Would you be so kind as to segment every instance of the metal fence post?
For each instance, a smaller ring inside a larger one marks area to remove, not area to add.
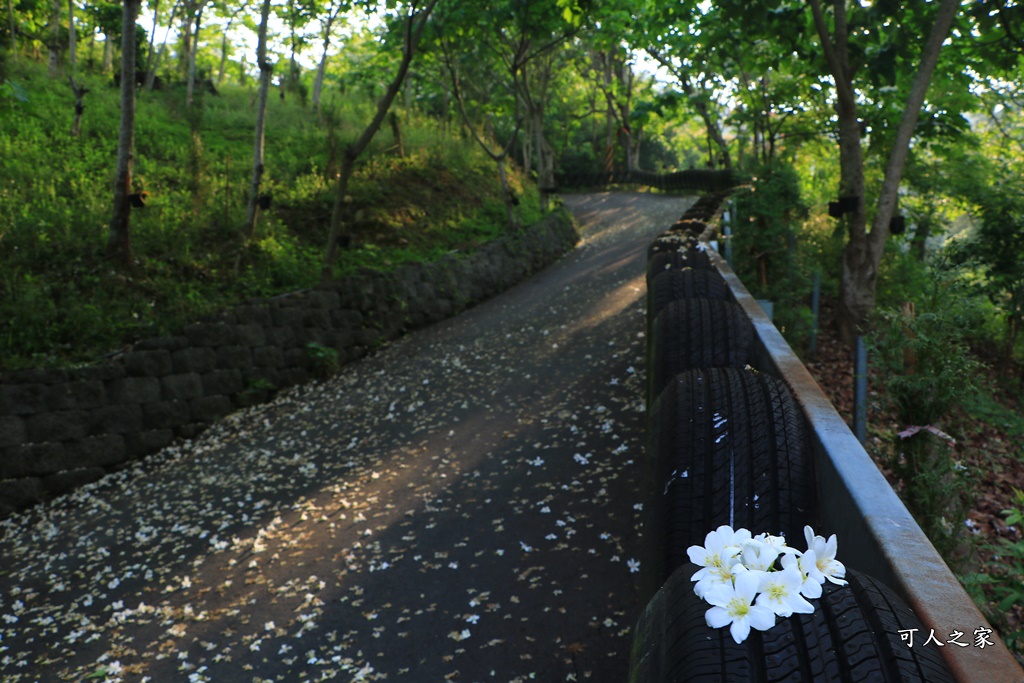
[[[812,299],[811,303],[812,313],[812,327],[810,332],[809,353],[811,358],[815,358],[817,354],[820,304],[820,273],[816,271],[813,278]]]
[[[863,446],[866,442],[867,383],[867,351],[862,336],[857,336],[856,341],[855,380],[855,396],[854,434]]]

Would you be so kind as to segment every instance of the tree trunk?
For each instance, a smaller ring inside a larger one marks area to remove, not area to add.
[[[121,120],[114,193],[113,215],[110,223],[107,250],[109,258],[129,269],[133,266],[130,241],[130,201],[134,155],[135,99],[135,28],[141,0],[125,0],[122,19],[121,113]]]
[[[314,83],[312,99],[314,109],[319,115],[322,90],[328,58],[328,51],[330,43],[330,32],[335,17],[331,14],[328,18],[324,28],[323,47],[321,58],[318,65]]]
[[[77,59],[77,39],[74,12],[74,0],[68,0],[68,15],[69,31],[68,54],[68,66],[70,74],[73,76],[75,72]]]
[[[104,48],[102,60],[102,70],[104,74],[108,74],[112,70],[113,48],[113,44],[109,34],[104,33]]]
[[[152,4],[153,18],[152,28],[149,34],[148,49],[146,57],[146,70],[147,76],[153,65],[155,37],[158,28],[159,8],[159,0],[153,0]]]
[[[178,66],[179,77],[187,80],[188,72],[189,58],[192,52],[192,18],[196,9],[196,5],[199,0],[185,0],[181,21],[181,49],[179,53]]]
[[[15,18],[13,4],[13,0],[7,0],[9,40],[8,54],[5,56],[13,61],[17,58],[17,36]]]
[[[264,134],[266,109],[272,75],[273,67],[267,60],[267,27],[270,11],[270,0],[264,0],[261,12],[261,22],[259,30],[257,54],[257,64],[260,70],[260,86],[254,140],[254,150],[253,171],[246,217],[245,230],[248,240],[254,239],[255,233],[259,198],[264,167]]]
[[[347,213],[348,185],[357,159],[365,150],[381,126],[393,101],[398,93],[407,74],[421,35],[429,17],[438,0],[428,0],[424,8],[409,15],[406,26],[402,58],[398,70],[383,96],[378,102],[375,115],[358,139],[345,146],[342,157],[342,169],[338,179],[327,244],[321,274],[323,280],[328,283],[332,278],[334,261],[336,256],[344,217]]]
[[[205,4],[198,7],[195,17],[195,27],[192,36],[192,47],[188,59],[188,77],[186,101],[186,106],[191,108],[194,100],[194,95],[196,75],[196,56],[198,45],[201,23],[201,17]]]
[[[172,7],[172,12],[167,25],[164,38],[155,57],[150,60],[150,64],[146,74],[145,89],[147,92],[151,92],[154,86],[156,74],[165,52],[170,31],[173,25],[174,19],[181,4],[180,0]]]
[[[77,138],[80,134],[80,126],[82,115],[84,111],[84,96],[90,91],[83,86],[77,84],[73,76],[69,76],[70,84],[72,90],[75,97],[73,125],[72,123],[71,136]]]
[[[53,0],[53,11],[51,17],[51,36],[48,44],[49,54],[49,60],[48,64],[49,76],[52,78],[57,77],[59,65],[59,52],[60,48],[59,35],[61,8],[61,0]]]
[[[895,208],[899,185],[909,150],[909,145],[943,43],[959,8],[959,0],[943,0],[937,12],[935,22],[922,52],[920,64],[914,78],[890,154],[870,234],[867,230],[864,175],[859,123],[848,58],[848,38],[846,22],[845,0],[835,0],[835,43],[829,36],[819,0],[809,0],[815,25],[837,89],[836,108],[839,124],[841,179],[840,196],[856,197],[853,212],[846,218],[848,241],[843,251],[838,324],[841,336],[849,344],[864,330],[874,309],[877,278],[891,219]]]

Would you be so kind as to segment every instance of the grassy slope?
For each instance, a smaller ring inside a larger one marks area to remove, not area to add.
[[[269,103],[264,188],[273,195],[272,210],[262,213],[255,242],[246,245],[241,230],[252,168],[253,92],[237,86],[203,97],[199,134],[193,142],[182,86],[138,95],[135,187],[149,193],[146,208],[132,212],[132,236],[136,268],[126,275],[111,267],[102,256],[110,213],[119,118],[119,93],[103,78],[85,76],[89,88],[80,139],[69,137],[74,99],[65,81],[50,81],[41,66],[27,64],[0,91],[0,369],[82,362],[141,337],[173,331],[187,319],[251,296],[273,294],[309,286],[317,277],[333,199],[332,179],[336,166],[327,125],[295,99],[281,100],[274,94]],[[337,273],[363,266],[385,268],[404,261],[425,259],[486,241],[503,231],[504,217],[495,167],[473,144],[444,133],[436,123],[413,115],[404,124],[405,156],[399,154],[390,130],[381,131],[352,181],[352,247],[340,256]],[[371,102],[333,102],[335,150],[354,137],[369,118]],[[514,177],[526,223],[539,217],[537,192]],[[242,269],[234,270],[240,252]]]

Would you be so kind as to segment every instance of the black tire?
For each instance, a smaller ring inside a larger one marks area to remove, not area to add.
[[[687,252],[692,250],[703,251],[699,246],[699,240],[694,236],[683,230],[668,230],[659,234],[650,244],[648,248],[648,259],[653,258],[656,254],[668,252]]]
[[[667,271],[683,270],[689,268],[698,269],[715,270],[708,254],[703,250],[695,248],[688,248],[681,250],[656,251],[649,257],[647,275],[647,283],[649,288],[655,277]]]
[[[727,300],[731,298],[729,288],[724,279],[715,269],[699,269],[691,268],[683,270],[671,270],[659,273],[652,278],[648,291],[648,319],[651,324],[668,304],[678,300],[697,297],[720,300]]]
[[[815,608],[814,614],[778,618],[773,628],[764,632],[752,630],[747,640],[737,645],[726,628],[712,629],[706,625],[704,613],[710,606],[695,595],[690,577],[699,567],[689,563],[678,570],[647,606],[635,630],[629,683],[712,683],[732,682],[783,683],[952,683],[953,679],[943,661],[937,645],[915,641],[912,649],[900,640],[899,630],[918,628],[914,635],[924,641],[928,633],[914,613],[884,584],[868,576],[849,569],[847,573],[848,587],[825,583],[822,597],[810,601]]]
[[[670,381],[651,406],[647,431],[648,437],[644,492],[645,538],[641,572],[641,592],[649,598],[677,568],[689,562],[686,551],[689,546],[702,543],[706,534],[723,524],[800,539],[805,525],[813,521],[816,504],[812,462],[807,446],[805,421],[787,385],[781,380],[750,369],[704,368],[681,373]]]
[[[732,302],[702,298],[676,300],[664,306],[652,324],[649,339],[647,374],[649,403],[655,399],[675,376],[682,372],[698,368],[720,368],[725,367],[742,368],[752,361],[754,333],[752,324],[740,306]],[[678,274],[710,271],[683,271]]]

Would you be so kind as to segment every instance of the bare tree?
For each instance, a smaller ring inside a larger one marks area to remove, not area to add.
[[[383,96],[378,102],[374,117],[358,138],[344,147],[342,154],[341,170],[338,177],[326,251],[322,267],[321,276],[324,281],[330,281],[342,228],[349,182],[359,156],[363,153],[379,130],[393,101],[398,93],[407,74],[425,25],[438,0],[427,0],[422,9],[417,9],[417,2],[411,2],[405,24],[402,57],[399,67]]]
[[[68,0],[68,17],[69,39],[68,44],[69,48],[68,57],[68,67],[71,74],[74,75],[76,67],[77,56],[76,52],[77,44],[74,9],[74,0]]]
[[[260,71],[260,87],[254,141],[254,149],[253,172],[246,216],[245,231],[249,241],[254,237],[259,207],[259,199],[264,167],[264,136],[267,101],[274,67],[267,59],[267,35],[270,10],[270,0],[264,0],[262,7],[257,50],[257,64]]]
[[[50,78],[56,77],[58,73],[60,45],[59,36],[61,9],[61,0],[53,0],[53,10],[51,15],[50,24],[51,35],[48,43],[49,57],[48,68]]]
[[[322,89],[328,58],[328,51],[330,43],[332,27],[339,16],[340,12],[348,6],[347,0],[333,0],[325,18],[321,20],[323,42],[322,43],[322,53],[315,78],[312,99],[315,111],[320,112],[320,104]]]
[[[135,29],[141,0],[125,0],[122,17],[121,111],[121,120],[114,193],[114,204],[107,245],[108,256],[128,269],[132,266],[130,238],[130,222],[132,179],[134,154],[135,100],[136,78],[135,69],[136,35]]]

